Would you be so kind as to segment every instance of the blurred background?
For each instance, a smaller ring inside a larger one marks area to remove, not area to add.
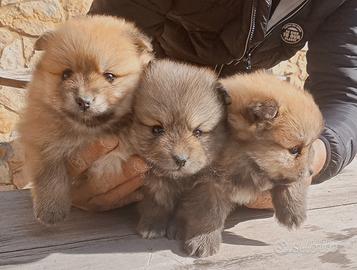
[[[52,29],[62,22],[72,17],[79,16],[86,14],[93,0],[0,0],[0,70],[11,71],[17,72],[24,69],[31,69],[36,63],[41,53],[33,51],[33,45],[36,39],[44,32]],[[0,85],[0,191],[19,189],[29,187],[26,178],[21,169],[23,164],[23,153],[21,147],[16,141],[16,125],[19,119],[19,113],[23,107],[26,101],[26,89],[11,87]],[[291,82],[299,87],[303,87],[303,83],[307,76],[306,71],[306,47],[288,61],[281,63],[273,68],[273,72]]]

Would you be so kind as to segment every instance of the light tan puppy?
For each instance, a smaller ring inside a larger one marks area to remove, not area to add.
[[[52,224],[62,221],[69,214],[71,203],[70,192],[71,180],[67,168],[66,162],[70,156],[84,145],[106,134],[118,134],[125,130],[131,109],[132,97],[144,68],[152,58],[150,41],[132,24],[118,18],[101,16],[94,16],[70,20],[54,31],[43,35],[37,42],[35,47],[45,51],[33,73],[33,78],[29,86],[28,104],[19,127],[26,154],[26,165],[29,171],[33,185],[33,194],[34,212],[37,219],[46,224]],[[120,158],[125,158],[125,153],[114,152],[95,164],[93,171],[88,173],[90,178],[92,174],[109,174],[114,170],[120,170]]]
[[[222,80],[222,84],[232,98],[232,103],[228,108],[228,123],[230,132],[223,154],[214,163],[216,174],[206,175],[197,180],[196,186],[182,201],[177,213],[178,228],[183,228],[183,234],[185,249],[190,255],[203,256],[212,255],[218,251],[221,240],[221,233],[226,217],[237,204],[241,205],[251,202],[263,191],[270,190],[272,197],[276,217],[278,221],[289,228],[298,227],[304,220],[306,216],[306,193],[307,189],[304,179],[311,176],[311,164],[313,156],[312,143],[318,138],[323,126],[322,116],[312,97],[307,91],[299,90],[287,83],[279,80],[273,76],[262,72],[248,75],[239,75]]]

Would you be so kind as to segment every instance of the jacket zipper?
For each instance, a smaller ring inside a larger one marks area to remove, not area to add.
[[[252,16],[252,24],[253,22],[252,31],[250,33],[249,40],[248,44],[252,42],[253,37],[256,25],[256,8],[254,8]],[[245,58],[246,66],[246,70],[251,70],[251,62],[250,57],[251,53],[249,52],[251,51],[250,49],[247,56],[249,57],[246,60]],[[253,0],[253,6],[257,6],[255,4],[255,1]],[[244,52],[244,56],[246,53],[247,52]]]
[[[289,15],[278,22],[273,26],[271,28],[267,33],[264,39],[258,44],[250,49],[249,50],[247,53],[245,50],[244,54],[245,56],[240,58],[235,64],[236,65],[240,63],[242,59],[245,63],[245,66],[246,70],[250,70],[252,69],[251,62],[251,58],[252,52],[262,44],[270,35],[277,26],[278,25],[294,16],[296,14],[303,8],[305,7],[308,2],[310,2],[310,0],[307,0],[304,2],[298,7]],[[252,37],[254,35],[251,35],[251,39]]]
[[[235,60],[237,64],[238,63],[243,59],[248,49],[248,46],[251,41],[252,40],[255,28],[256,10],[256,0],[252,0],[252,4],[250,22],[250,27],[246,41],[244,50],[242,56],[239,58],[234,59],[228,63],[227,64],[227,65],[232,64]]]

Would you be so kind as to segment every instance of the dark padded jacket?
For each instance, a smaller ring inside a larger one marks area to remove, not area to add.
[[[276,8],[277,1],[267,0],[95,0],[90,10],[91,14],[106,14],[124,17],[134,22],[153,38],[155,52],[158,57],[167,57],[214,68],[222,76],[264,68],[270,68],[278,63],[291,57],[308,42],[307,65],[308,77],[305,86],[313,95],[323,113],[325,120],[325,129],[321,137],[328,150],[327,162],[316,180],[321,181],[328,179],[340,172],[355,156],[357,149],[357,0],[280,0]]]

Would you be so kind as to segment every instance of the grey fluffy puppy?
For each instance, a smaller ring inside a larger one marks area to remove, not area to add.
[[[147,69],[134,98],[134,120],[132,128],[132,141],[137,153],[147,161],[151,168],[145,177],[144,188],[144,199],[139,205],[140,219],[137,229],[140,235],[145,238],[152,238],[164,236],[170,219],[173,215],[176,204],[181,194],[193,187],[195,176],[211,170],[209,166],[222,149],[221,141],[224,141],[226,122],[226,104],[230,100],[217,80],[217,76],[211,70],[165,60],[154,61]]]

